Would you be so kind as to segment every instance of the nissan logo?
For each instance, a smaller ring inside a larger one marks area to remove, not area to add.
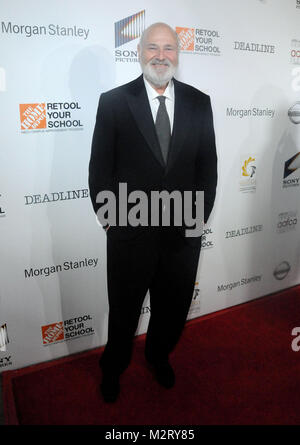
[[[293,122],[295,124],[299,124],[300,122],[300,102],[296,102],[288,111],[288,115],[292,123]]]
[[[274,277],[278,280],[283,280],[288,274],[291,268],[289,263],[286,261],[284,261],[278,265],[275,269],[273,273]]]

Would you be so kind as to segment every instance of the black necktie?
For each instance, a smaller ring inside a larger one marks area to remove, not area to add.
[[[166,96],[157,96],[160,103],[157,114],[156,119],[155,125],[164,161],[167,163],[167,159],[171,134],[171,130],[169,117],[166,108],[165,102]]]

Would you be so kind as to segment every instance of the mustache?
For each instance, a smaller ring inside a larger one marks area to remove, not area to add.
[[[171,66],[172,66],[171,62],[167,59],[165,59],[161,60],[156,58],[154,59],[150,62],[150,65],[166,65],[170,67]]]

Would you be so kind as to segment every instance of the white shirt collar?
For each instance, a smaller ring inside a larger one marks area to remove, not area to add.
[[[148,81],[145,77],[144,75],[143,77],[144,81],[146,90],[148,95],[149,100],[153,100],[157,98],[159,95],[157,92]],[[174,99],[174,85],[172,79],[169,82],[167,87],[163,95],[168,99],[173,101]]]

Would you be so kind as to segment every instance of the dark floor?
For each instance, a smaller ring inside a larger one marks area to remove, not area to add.
[[[2,377],[0,373],[0,425],[4,425],[4,415],[3,408],[2,391]]]

